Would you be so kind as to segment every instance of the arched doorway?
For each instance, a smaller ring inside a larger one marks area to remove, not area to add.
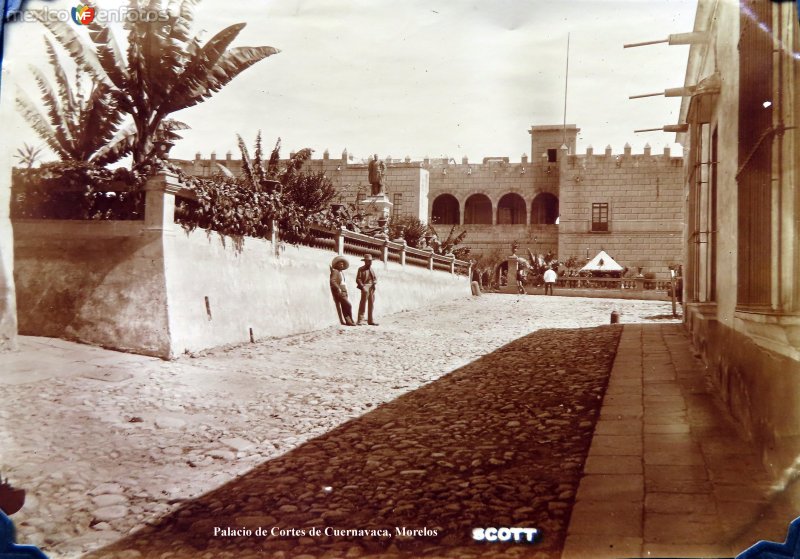
[[[458,201],[452,194],[441,194],[435,198],[432,206],[431,219],[434,224],[460,224],[460,210]]]
[[[517,225],[526,223],[526,204],[524,200],[519,194],[513,193],[508,193],[503,196],[498,203],[497,216],[497,224],[508,224]]]
[[[465,201],[464,218],[464,224],[492,224],[492,207],[491,200],[485,194],[473,194]]]
[[[531,210],[531,224],[555,224],[559,214],[559,202],[557,197],[550,193],[540,193],[533,199]]]

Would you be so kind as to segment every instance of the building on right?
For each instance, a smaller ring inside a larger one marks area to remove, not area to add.
[[[688,125],[677,140],[685,146],[685,248],[684,283],[685,321],[698,351],[702,354],[729,409],[761,451],[764,464],[778,476],[800,471],[800,202],[798,116],[800,112],[800,36],[796,3],[761,0],[699,0],[687,68],[680,122]]]

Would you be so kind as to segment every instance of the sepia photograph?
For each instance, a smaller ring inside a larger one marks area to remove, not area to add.
[[[445,559],[800,558],[800,86],[800,2],[775,0],[405,0],[249,0],[3,0],[0,54],[0,559]]]

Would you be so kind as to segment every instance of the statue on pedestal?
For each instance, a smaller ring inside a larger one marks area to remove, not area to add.
[[[377,196],[385,194],[384,183],[383,183],[386,167],[385,163],[378,159],[378,155],[374,153],[373,158],[369,163],[368,168],[368,175],[371,186],[371,192],[372,196]]]

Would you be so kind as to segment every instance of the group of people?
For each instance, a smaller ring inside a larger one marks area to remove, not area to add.
[[[558,279],[558,275],[554,268],[550,267],[544,273],[543,278],[545,290],[545,295],[553,295],[553,289]],[[527,274],[527,268],[520,266],[517,269],[517,286],[519,294],[526,294],[527,292],[524,286]]]
[[[373,315],[377,277],[372,266],[373,259],[371,254],[365,254],[362,260],[365,264],[359,268],[356,275],[356,286],[361,292],[357,322],[354,322],[352,315],[352,306],[349,301],[344,270],[349,268],[349,261],[343,256],[336,256],[330,264],[330,288],[341,324],[349,326],[360,326],[364,324],[365,312],[367,316],[367,325],[378,326]]]

